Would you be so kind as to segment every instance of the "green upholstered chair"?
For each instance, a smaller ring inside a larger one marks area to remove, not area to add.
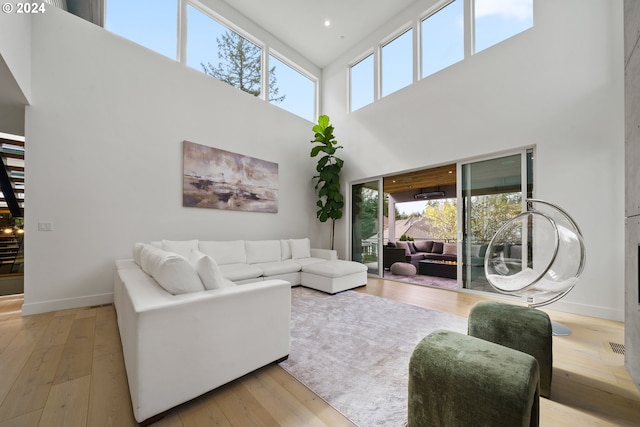
[[[454,427],[470,426],[513,427],[517,426],[528,427],[539,425],[539,374],[537,361],[530,355],[477,338],[449,331],[439,330],[425,337],[416,347],[411,357],[409,367],[408,406],[408,427]]]
[[[537,359],[540,370],[540,395],[549,398],[551,393],[552,369],[553,360],[552,355],[552,324],[550,318],[545,312],[531,308],[496,302],[482,301],[472,307],[468,321],[468,335],[479,338],[517,350],[531,355]]]

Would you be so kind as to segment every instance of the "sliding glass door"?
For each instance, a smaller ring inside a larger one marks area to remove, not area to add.
[[[498,229],[507,221],[524,210],[526,198],[532,197],[533,185],[533,150],[523,151],[515,154],[461,165],[461,202],[460,215],[462,235],[461,249],[462,263],[458,270],[462,272],[462,284],[464,288],[482,291],[494,291],[486,280],[484,272],[484,255],[489,242]]]
[[[380,189],[381,187],[380,180],[375,180],[352,185],[351,190],[351,234],[352,238],[351,247],[351,260],[365,264],[368,268],[368,274],[379,275],[379,263],[381,211],[380,206]]]

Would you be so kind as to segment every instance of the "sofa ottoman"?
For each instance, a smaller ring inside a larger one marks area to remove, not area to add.
[[[390,268],[390,272],[395,275],[409,276],[413,276],[417,274],[417,269],[413,264],[404,262],[397,262],[392,264]]]
[[[357,262],[340,260],[331,260],[302,266],[301,281],[303,286],[322,291],[331,294],[366,285],[367,281],[367,267],[363,264]]]
[[[408,397],[408,427],[449,427],[453,426],[532,427],[539,426],[539,369],[537,361],[533,356],[481,339],[450,331],[437,330],[423,339],[414,349],[409,362]]]

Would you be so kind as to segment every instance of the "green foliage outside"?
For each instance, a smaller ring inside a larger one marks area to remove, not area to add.
[[[521,193],[504,193],[500,194],[471,196],[471,227],[470,242],[489,242],[498,229],[508,220],[521,213]],[[426,218],[430,226],[430,238],[453,241],[457,240],[457,199],[429,200],[421,216]],[[403,241],[403,236],[399,239]],[[406,235],[407,239],[411,237]]]
[[[457,240],[457,203],[456,199],[446,199],[442,200],[437,200],[429,201],[422,215],[428,219],[431,229],[431,237],[438,240],[453,241]]]
[[[215,38],[218,45],[218,57],[219,61],[217,65],[200,63],[205,73],[255,96],[260,96],[262,83],[262,49],[232,31],[226,31],[221,38]],[[278,103],[283,101],[286,95],[279,96],[279,91],[275,74],[275,66],[269,70],[269,101]]]
[[[471,227],[471,233],[470,240],[476,242],[489,242],[501,226],[510,219],[522,212],[521,197],[521,193],[503,193],[499,194],[476,196],[472,196]]]

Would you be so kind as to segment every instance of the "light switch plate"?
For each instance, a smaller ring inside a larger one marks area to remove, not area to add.
[[[38,224],[38,231],[53,231],[53,223],[50,221],[39,221]]]

